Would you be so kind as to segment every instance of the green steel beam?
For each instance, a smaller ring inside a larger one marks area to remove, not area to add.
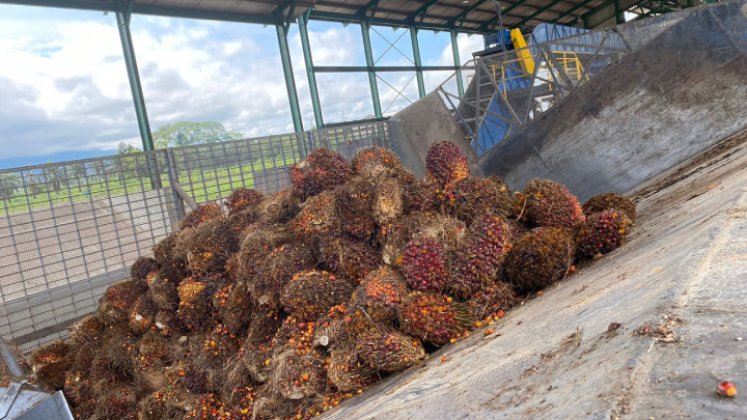
[[[501,15],[506,18],[511,12],[517,8],[526,4],[529,0],[521,0],[508,6],[505,10],[501,8]],[[481,30],[486,31],[489,26],[495,23],[498,19],[497,15],[496,18],[488,21],[483,24],[480,28]],[[538,9],[540,12],[548,9],[547,7]],[[521,17],[522,16],[516,16]],[[519,26],[521,25],[516,25]]]
[[[322,111],[319,96],[318,89],[309,40],[307,27],[308,19],[308,12],[298,18],[299,31],[303,52],[306,72],[308,80],[311,99],[314,116],[317,130],[324,127]]]
[[[130,16],[124,11],[115,11],[120,39],[132,96],[135,108],[137,121],[144,152],[154,150],[154,145],[151,133],[140,79],[133,45],[129,26]]]
[[[583,7],[585,7],[594,0],[584,0],[565,12],[563,12],[563,14],[557,18],[551,21],[551,23],[555,23],[565,18],[565,17],[572,16],[577,19],[581,16],[572,15],[572,13],[579,9]]]
[[[458,45],[457,35],[458,35],[456,30],[450,31],[451,41],[453,59],[455,67],[460,67],[461,66],[459,50]],[[464,96],[464,84],[462,78],[462,71],[458,68],[456,71],[457,84],[457,88],[459,96],[462,97]]]
[[[355,13],[356,17],[360,20],[364,20],[367,16],[368,11],[373,9],[375,14],[375,10],[378,6],[379,0],[370,0],[368,3],[358,9]]]
[[[460,68],[457,66],[406,66],[373,66],[314,66],[314,73],[339,73],[362,72],[367,72],[371,71],[375,73],[384,72],[411,72],[420,69],[423,71],[454,71]]]
[[[424,22],[418,22],[411,24],[402,20],[385,18],[374,18],[365,19],[365,21],[371,25],[399,28],[406,27],[414,27],[425,30],[442,31],[449,31],[453,29],[457,29],[454,25],[446,24],[439,24]],[[344,23],[359,23],[364,20],[357,17],[358,16],[339,13],[327,12],[322,12],[311,9],[310,19],[314,20]],[[458,29],[461,33],[484,34],[479,28],[461,27]],[[477,22],[470,22],[477,24]]]
[[[409,29],[412,45],[413,57],[414,59],[417,83],[419,95],[421,98],[425,96],[426,92],[424,82],[420,51],[419,47],[418,36],[418,30],[412,27]]]
[[[537,10],[528,16],[524,17],[520,22],[516,24],[517,27],[521,27],[528,22],[538,15],[546,11],[551,10],[552,7],[561,2],[566,0],[553,0],[545,6]]]
[[[368,69],[368,75],[371,95],[376,118],[383,118],[381,107],[378,88],[378,85],[375,71],[371,69],[374,67],[374,60],[370,41],[369,24],[365,22],[360,22],[366,62]]]
[[[625,22],[624,16],[624,12],[621,8],[620,4],[620,0],[615,0],[615,14],[616,24],[620,24]]]
[[[283,24],[278,24],[276,27],[277,36],[283,71],[286,85],[294,128],[297,133],[303,132],[303,126],[296,87],[293,73],[287,38],[287,32]]]
[[[439,1],[440,0],[428,0],[419,8],[409,15],[408,16],[405,20],[414,23],[417,18],[426,13],[429,8]]]

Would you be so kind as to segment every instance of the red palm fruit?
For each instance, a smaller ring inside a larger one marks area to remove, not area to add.
[[[377,233],[377,241],[381,249],[381,257],[385,264],[396,266],[401,266],[402,254],[406,245],[423,226],[438,217],[437,213],[427,212],[415,212],[404,216],[390,223],[381,226]]]
[[[439,141],[432,144],[428,150],[425,161],[427,170],[438,182],[441,187],[451,186],[470,175],[470,169],[467,157],[463,151],[455,144],[448,141]]]
[[[353,240],[343,237],[330,237],[319,241],[318,248],[318,258],[321,267],[349,279],[353,284],[358,284],[362,278],[377,266],[380,258],[377,252],[370,246],[363,242]]]
[[[401,269],[406,279],[409,286],[413,289],[427,291],[442,291],[446,286],[448,279],[447,263],[445,250],[441,243],[436,239],[427,237],[420,239],[415,239],[408,242],[404,249],[402,260]]]
[[[617,193],[609,192],[592,197],[584,203],[583,210],[587,217],[595,213],[610,209],[616,209],[624,213],[633,224],[635,224],[637,216],[636,207],[633,201]]]
[[[160,268],[160,264],[154,259],[150,257],[138,257],[132,265],[130,269],[130,277],[141,280],[145,280],[148,275],[153,272],[157,272]]]
[[[360,357],[355,348],[355,346],[349,343],[341,343],[330,350],[330,360],[327,369],[327,375],[329,379],[339,391],[348,392],[362,390],[378,380],[379,376],[376,371]]]
[[[337,216],[335,195],[331,192],[324,192],[310,198],[303,206],[300,212],[291,222],[291,229],[300,237],[307,237],[311,235],[326,235],[334,232],[339,220]]]
[[[375,231],[375,222],[370,214],[376,186],[374,179],[358,176],[341,185],[334,190],[334,200],[336,208],[336,218],[339,222],[341,231],[346,234],[361,240],[367,240],[372,237]]]
[[[511,308],[517,304],[519,300],[512,286],[501,281],[498,281],[486,287],[485,287],[473,294],[466,303],[470,311],[472,318],[476,320],[481,320],[500,311],[505,311]]]
[[[519,292],[526,293],[540,290],[555,282],[562,280],[568,273],[573,261],[575,252],[575,245],[572,233],[566,229],[558,228],[535,228],[516,242],[507,256],[504,267],[504,272],[508,281],[517,288]]]
[[[398,156],[390,150],[378,147],[369,147],[358,152],[351,160],[351,165],[353,170],[356,174],[365,176],[370,178],[374,178],[386,172],[399,171],[405,170]]]
[[[460,336],[471,327],[474,321],[467,306],[463,303],[457,302],[446,295],[419,292],[415,291],[407,295],[399,307],[399,320],[402,331],[408,334],[435,345],[443,345]]]
[[[514,207],[514,200],[513,196],[508,188],[499,177],[492,176],[487,178],[469,177],[462,180],[455,185],[452,195],[454,199],[449,201],[449,207],[457,218],[470,224],[478,217],[485,214],[493,214],[507,218],[513,215]]]
[[[85,317],[71,326],[69,329],[70,335],[74,343],[80,345],[100,341],[104,332],[104,325],[97,315],[93,314]]]
[[[257,274],[248,285],[254,300],[260,305],[279,308],[281,291],[296,273],[311,268],[316,264],[312,251],[304,243],[296,242],[282,245],[274,250],[266,257],[260,261],[257,270]]]
[[[590,258],[600,254],[605,254],[612,251],[620,246],[629,232],[632,222],[623,211],[612,209],[608,209],[589,215],[585,223],[579,228],[576,234],[576,241],[578,245],[578,251],[581,256]]]
[[[291,314],[284,320],[272,339],[271,344],[273,355],[277,355],[290,349],[296,352],[297,355],[304,355],[309,353],[313,350],[316,330],[316,321],[306,321]]]
[[[337,153],[325,148],[320,148],[312,151],[307,158],[302,161],[295,164],[290,167],[290,175],[294,190],[303,200],[316,195],[324,191],[331,190],[347,181],[352,176],[352,169],[346,160]]]
[[[209,220],[223,217],[223,213],[219,204],[217,203],[206,203],[208,204],[199,205],[193,210],[181,221],[180,226],[181,229],[188,228],[196,228],[201,224]]]
[[[361,359],[367,363],[370,367],[379,371],[392,373],[402,371],[419,363],[425,358],[425,351],[421,342],[417,339],[406,335],[390,327],[371,322],[355,339],[355,348]]]
[[[41,347],[30,354],[30,364],[34,373],[34,383],[40,386],[55,390],[60,390],[64,388],[66,372],[70,367],[72,362],[71,354],[71,350],[68,344],[60,340],[56,340]]]
[[[551,227],[574,228],[585,221],[585,217],[577,198],[564,186],[554,181],[546,179],[534,179],[529,181],[523,193],[517,194],[515,209],[521,220],[525,220],[534,225],[542,227]]]
[[[407,293],[407,287],[405,279],[393,269],[387,266],[381,266],[381,267],[369,273],[354,292],[351,301],[352,305],[363,310],[374,320],[386,324],[392,323],[396,318],[397,312],[397,308],[404,298]]]
[[[443,191],[437,180],[430,175],[426,175],[423,179],[410,182],[403,185],[404,189],[404,208],[406,213],[425,211],[433,211],[437,210],[441,207],[443,199]]]
[[[297,273],[283,289],[281,299],[285,311],[303,320],[312,321],[323,315],[333,306],[347,302],[352,294],[352,285],[345,279],[325,271],[310,270]]]
[[[128,320],[129,311],[137,299],[147,291],[148,287],[146,281],[133,279],[120,282],[113,285],[108,288],[99,302],[98,312],[100,320],[109,325]]]
[[[454,252],[450,267],[450,275],[449,288],[455,295],[466,298],[478,291],[483,287],[492,284],[496,280],[502,264],[511,247],[511,233],[509,227],[502,217],[490,214],[486,214],[477,218],[470,227],[464,247],[457,252]]]
[[[226,200],[225,204],[229,211],[229,214],[234,214],[257,205],[264,199],[263,194],[253,189],[242,187],[233,191]]]

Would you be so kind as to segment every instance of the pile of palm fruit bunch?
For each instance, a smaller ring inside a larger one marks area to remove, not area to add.
[[[30,362],[37,384],[64,391],[78,418],[93,419],[180,419],[307,418],[319,415],[383,379],[420,363],[431,353],[465,337],[479,327],[497,322],[510,308],[572,273],[579,259],[591,259],[619,247],[635,221],[635,206],[626,198],[612,193],[594,197],[582,206],[566,187],[546,179],[531,180],[523,191],[512,193],[499,177],[472,177],[466,156],[455,143],[436,142],[427,152],[427,177],[416,179],[389,150],[377,148],[362,149],[349,163],[334,151],[319,148],[290,169],[293,188],[268,196],[244,187],[234,192],[224,204],[208,203],[193,210],[169,236],[153,247],[153,257],[140,257],[131,268],[131,279],[112,285],[100,300],[99,310],[71,327],[69,340],[54,342],[33,352]]]

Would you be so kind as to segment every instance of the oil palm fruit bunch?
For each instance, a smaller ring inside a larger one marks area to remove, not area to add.
[[[341,156],[337,153],[325,148],[320,148],[312,151],[307,158],[295,164],[290,167],[290,175],[294,190],[303,200],[316,195],[324,191],[331,190],[347,181],[352,176],[352,169],[349,163]]]
[[[629,232],[632,222],[628,217],[625,212],[612,208],[594,213],[588,216],[586,221],[578,230],[576,234],[576,241],[578,245],[578,251],[581,256],[589,258],[593,257],[599,254],[605,254],[612,251],[620,246]]]
[[[268,382],[268,386],[271,392],[285,399],[294,400],[299,400],[310,397],[323,395],[326,388],[327,381],[325,363],[324,359],[314,352],[301,356],[297,355],[294,351],[288,350],[272,358],[271,366],[272,370]]]
[[[217,203],[206,203],[208,204],[199,205],[184,218],[180,224],[181,228],[195,228],[207,221],[216,218],[223,218],[223,213],[219,204]]]
[[[635,224],[637,216],[636,207],[633,201],[617,193],[611,192],[600,194],[592,197],[584,203],[583,210],[587,217],[595,213],[609,209],[616,209],[624,213],[633,224]]]
[[[453,217],[446,215],[431,213],[417,219],[416,229],[411,237],[415,240],[430,238],[437,240],[442,246],[447,253],[455,252],[463,248],[463,241],[468,237],[466,224],[462,221]]]
[[[454,253],[450,267],[450,275],[449,288],[451,292],[460,297],[467,298],[482,288],[495,282],[502,264],[511,247],[511,234],[509,226],[502,217],[487,213],[475,219],[469,229],[468,236],[462,249]]]
[[[514,207],[514,198],[507,186],[499,177],[492,176],[487,178],[473,177],[468,177],[458,182],[455,186],[452,194],[453,198],[449,203],[449,207],[457,218],[470,224],[479,216],[490,213],[507,218],[513,215]]]
[[[69,345],[62,341],[57,340],[43,346],[31,353],[30,358],[30,362],[35,379],[35,383],[46,387],[53,390],[59,390],[64,388],[66,372],[71,365],[71,350]]]
[[[153,277],[149,285],[148,294],[157,308],[163,310],[168,310],[172,311],[177,308],[179,301],[179,297],[177,291],[177,287],[178,283],[160,274]]]
[[[360,151],[352,158],[351,163],[353,171],[357,174],[370,178],[376,178],[382,174],[388,172],[398,172],[404,170],[400,160],[397,155],[390,150],[378,147],[370,147]]]
[[[570,270],[575,255],[575,245],[572,234],[568,229],[547,227],[533,229],[516,242],[506,258],[505,265],[505,274],[508,281],[521,293],[527,293],[540,290],[564,278]]]
[[[506,311],[510,309],[519,302],[518,296],[510,284],[501,281],[497,281],[492,284],[483,288],[471,296],[467,303],[471,316],[476,320],[481,320],[500,311]]]
[[[399,307],[398,313],[400,325],[403,332],[435,345],[443,345],[462,336],[464,332],[470,329],[474,321],[471,316],[468,307],[463,303],[454,301],[451,297],[439,294],[414,291],[407,295]]]
[[[326,235],[334,232],[339,223],[337,212],[335,194],[329,190],[312,197],[306,201],[298,215],[291,221],[292,229],[299,237],[308,237],[314,235]]]
[[[402,256],[401,270],[405,277],[410,288],[416,290],[440,292],[444,290],[448,281],[448,277],[447,256],[443,246],[439,240],[431,237],[426,237],[421,239],[415,239],[408,242],[404,249]]]
[[[466,155],[456,144],[446,141],[439,141],[432,144],[428,150],[425,161],[427,170],[438,182],[441,188],[452,186],[470,175],[470,166]]]
[[[257,274],[257,270],[262,266],[262,262],[276,249],[282,245],[287,243],[293,238],[287,229],[273,225],[267,226],[255,225],[247,229],[246,236],[240,245],[239,251],[235,254],[234,270],[231,274],[236,281],[251,283]]]
[[[361,308],[374,320],[386,324],[390,324],[396,319],[398,306],[401,304],[408,291],[405,279],[396,271],[388,266],[382,266],[377,269],[369,273],[355,290],[351,299],[351,304],[355,307]]]
[[[330,351],[330,357],[329,364],[327,368],[327,375],[330,381],[339,390],[345,392],[362,390],[378,380],[379,377],[376,371],[362,359],[355,349],[355,345],[348,343],[342,343],[333,347]]]
[[[188,265],[192,273],[198,273],[202,274],[222,271],[229,256],[235,253],[238,249],[238,244],[229,224],[222,216],[204,222],[195,228],[186,228],[182,230],[177,241],[177,249],[187,256]]]
[[[391,327],[378,324],[371,322],[355,339],[355,349],[362,360],[375,370],[383,372],[392,373],[401,371],[420,363],[425,357],[425,351],[421,342],[417,339],[404,334]]]
[[[375,192],[375,184],[372,179],[358,176],[351,179],[343,185],[341,185],[334,190],[337,220],[339,221],[342,232],[355,238],[365,241],[372,237],[375,231],[375,221],[371,216],[370,211]]]
[[[577,198],[563,185],[549,179],[534,179],[529,181],[523,192],[517,194],[515,209],[520,218],[535,226],[546,227],[559,227],[572,229],[584,222],[585,217]]]
[[[404,206],[407,213],[413,212],[430,211],[440,210],[442,203],[442,187],[437,179],[429,174],[423,178],[404,185]]]
[[[130,331],[137,335],[142,335],[148,331],[153,326],[154,322],[155,316],[158,311],[157,307],[148,293],[142,295],[138,298],[130,309],[128,323]]]
[[[290,281],[283,289],[281,297],[281,302],[286,312],[305,320],[312,321],[323,315],[333,306],[347,302],[352,294],[352,285],[345,279],[325,271],[311,270],[296,273]]]
[[[265,197],[255,208],[257,221],[264,224],[284,223],[292,219],[298,212],[303,201],[300,196],[290,190],[284,190]]]
[[[114,324],[128,319],[130,309],[137,299],[147,291],[148,287],[145,281],[134,279],[119,282],[113,285],[108,288],[99,302],[98,312],[101,320],[106,324]]]
[[[250,188],[243,187],[235,190],[229,195],[225,202],[225,204],[231,215],[255,206],[261,202],[264,197],[262,193]]]
[[[319,241],[318,246],[318,258],[320,266],[324,269],[342,276],[357,285],[363,277],[376,268],[380,259],[379,254],[371,246],[364,242],[354,240],[344,237],[336,236],[334,237],[329,237]]]
[[[187,273],[187,262],[185,257],[177,252],[176,248],[177,238],[179,235],[179,231],[174,231],[159,242],[154,245],[153,249],[154,258],[160,263],[161,267],[159,271],[165,276],[171,278],[175,281],[179,281],[183,275]]]
[[[145,280],[148,275],[153,272],[157,272],[160,268],[160,264],[154,258],[150,257],[145,257],[143,256],[136,259],[130,269],[130,277],[134,279]]]
[[[280,307],[280,295],[285,285],[289,283],[293,276],[297,273],[313,267],[315,263],[314,255],[309,247],[300,241],[282,245],[274,250],[265,258],[259,262],[256,275],[249,284],[251,294],[256,303],[263,306]]]
[[[70,336],[74,343],[80,345],[99,341],[102,337],[105,326],[96,313],[85,317],[74,324],[69,328]]]
[[[406,245],[421,228],[425,224],[438,217],[437,213],[429,212],[422,212],[418,211],[406,215],[390,223],[380,226],[377,235],[377,242],[381,250],[381,258],[387,265],[397,266],[401,266],[402,253]]]
[[[385,225],[394,221],[401,217],[405,210],[405,189],[401,181],[394,177],[389,177],[379,180],[376,186],[374,195],[371,204],[371,215],[378,225]]]

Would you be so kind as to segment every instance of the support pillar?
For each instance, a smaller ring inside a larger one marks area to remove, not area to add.
[[[300,110],[298,96],[295,84],[287,39],[287,32],[285,26],[281,24],[276,26],[277,35],[282,66],[286,85],[294,128],[296,133],[304,132]]]
[[[417,28],[411,27],[410,32],[414,62],[416,69],[416,76],[419,94],[420,98],[424,97],[426,93],[424,82],[422,67],[421,58],[419,47],[418,36],[418,32]]]
[[[298,20],[299,30],[304,57],[306,71],[314,116],[315,120],[316,128],[321,130],[324,126],[322,111],[320,103],[316,78],[313,66],[313,60],[309,40],[307,27],[309,12],[299,16]]]
[[[361,26],[366,62],[368,69],[368,75],[375,116],[379,119],[383,117],[382,113],[376,76],[374,66],[375,65],[370,41],[369,27],[370,25],[366,22],[361,22]]]
[[[139,74],[129,26],[131,16],[129,12],[117,11],[116,16],[119,33],[130,86],[136,112],[136,116],[143,148],[145,152],[154,150],[154,146],[152,138]]]
[[[458,34],[456,30],[450,30],[452,51],[454,66],[459,68],[456,71],[458,93],[460,97],[464,97],[464,85],[462,75],[460,57],[457,36]]]
[[[615,15],[617,24],[620,24],[625,22],[624,16],[624,12],[621,8],[620,4],[620,0],[615,0],[614,5]]]

